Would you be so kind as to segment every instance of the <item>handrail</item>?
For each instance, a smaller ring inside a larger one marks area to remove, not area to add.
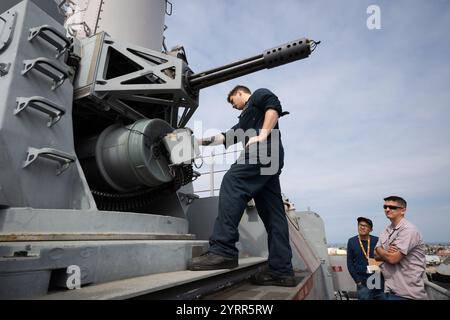
[[[205,156],[200,156],[196,158],[199,159],[203,159],[210,158],[212,159],[212,163],[210,165],[210,169],[212,169],[208,172],[201,173],[201,175],[209,175],[210,177],[210,188],[206,190],[194,191],[194,193],[201,193],[210,192],[210,196],[215,196],[215,191],[219,191],[221,189],[215,188],[214,187],[215,183],[214,178],[216,174],[226,172],[228,171],[228,169],[224,170],[214,170],[214,159],[215,157],[229,154],[236,154],[242,151],[243,150],[238,150],[228,151],[221,153],[216,154],[213,149],[213,151],[209,155]]]
[[[199,156],[195,158],[197,159],[202,159],[209,158],[217,156],[229,154],[241,152],[243,150],[233,150],[235,151],[226,152],[215,154],[214,152],[206,156]]]
[[[450,298],[450,290],[447,290],[447,289],[440,286],[432,282],[425,278],[424,281],[425,286],[427,286],[446,296],[449,298]]]
[[[213,172],[214,174],[218,173],[227,172],[228,170],[228,169],[226,170],[218,170]],[[201,175],[207,175],[211,174],[211,172],[200,172]]]
[[[210,191],[212,190],[209,189],[205,190],[195,191],[195,193],[201,193],[212,192]],[[219,188],[215,188],[214,191],[218,191],[221,189]]]

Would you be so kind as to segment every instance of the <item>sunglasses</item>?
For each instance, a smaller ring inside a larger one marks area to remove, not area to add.
[[[392,210],[403,209],[403,207],[394,206],[390,205],[383,205],[383,207],[385,210],[388,209]]]

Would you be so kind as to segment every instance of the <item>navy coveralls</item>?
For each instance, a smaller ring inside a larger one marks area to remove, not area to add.
[[[278,154],[274,154],[279,165],[274,174],[270,175],[261,174],[261,169],[270,165],[258,158],[257,161],[248,161],[256,155],[248,148],[244,151],[245,163],[234,163],[224,177],[221,184],[219,199],[219,210],[210,241],[210,252],[227,257],[238,257],[238,250],[235,245],[239,238],[238,225],[248,202],[253,198],[259,215],[263,222],[268,235],[269,263],[270,273],[275,276],[293,276],[292,262],[291,264],[292,254],[289,239],[289,232],[282,199],[279,179],[284,159],[284,152],[281,142],[281,135],[276,136],[277,141],[271,141],[273,133],[267,140],[268,155],[272,156],[270,151],[272,143],[279,144]],[[246,107],[239,117],[239,122],[224,134],[227,138],[225,142],[225,147],[238,142],[247,143],[249,136],[242,141],[233,132],[238,129],[246,130],[253,129],[258,134],[263,125],[265,112],[269,109],[273,109],[277,111],[280,117],[284,115],[280,102],[272,92],[266,89],[258,89],[250,97]],[[274,129],[279,129],[277,124]]]

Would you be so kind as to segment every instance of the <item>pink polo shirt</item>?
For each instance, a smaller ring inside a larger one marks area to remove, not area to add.
[[[395,245],[404,256],[398,264],[392,264],[385,262],[380,266],[385,280],[385,291],[390,292],[403,297],[411,299],[428,299],[424,286],[424,276],[426,263],[425,256],[425,246],[421,234],[415,226],[407,220],[404,217],[395,228],[391,223],[381,234],[376,247],[380,246],[387,251],[390,245]]]

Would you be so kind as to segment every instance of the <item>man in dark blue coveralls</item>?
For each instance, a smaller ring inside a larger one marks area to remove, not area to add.
[[[238,250],[235,245],[239,238],[238,226],[248,202],[253,198],[259,215],[264,223],[268,236],[269,255],[268,260],[269,269],[252,277],[252,282],[261,285],[296,286],[291,260],[292,255],[289,239],[289,232],[282,199],[279,178],[283,165],[284,153],[278,126],[278,118],[288,113],[283,112],[279,99],[269,89],[259,89],[252,93],[246,86],[236,86],[229,94],[227,100],[234,108],[242,111],[239,117],[239,122],[226,132],[206,139],[199,140],[200,144],[206,146],[224,144],[226,148],[230,145],[241,142],[246,146],[238,162],[233,164],[222,180],[219,198],[219,211],[210,240],[210,247],[208,252],[199,257],[193,258],[188,264],[188,270],[200,270],[231,269],[238,266]]]

